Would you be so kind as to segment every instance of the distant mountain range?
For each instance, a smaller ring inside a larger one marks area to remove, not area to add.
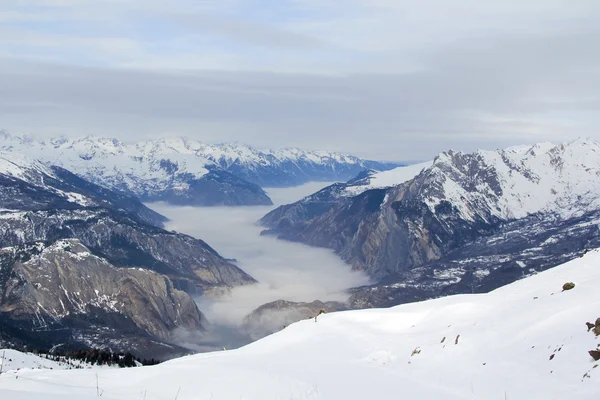
[[[27,136],[13,136],[0,131],[0,150],[19,153],[70,170],[89,181],[108,188],[136,196],[143,201],[165,201],[173,204],[210,206],[219,205],[271,205],[271,201],[261,187],[281,187],[298,185],[310,181],[325,181],[346,180],[366,169],[387,170],[399,165],[365,160],[345,154],[329,152],[307,151],[297,149],[261,150],[239,144],[210,145],[182,138],[166,138],[135,143],[124,143],[116,139],[94,137],[72,138],[61,137],[42,140]]]

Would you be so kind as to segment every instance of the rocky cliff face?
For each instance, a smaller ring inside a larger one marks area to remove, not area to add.
[[[204,318],[187,292],[196,294],[255,282],[251,277],[224,259],[203,241],[157,227],[165,219],[132,198],[89,183],[58,167],[49,167],[36,161],[11,154],[0,156],[0,287],[0,341],[44,349],[57,345],[73,348],[101,347],[121,351],[131,351],[138,355],[160,358],[183,354],[188,350],[171,344],[173,332],[184,331],[201,332],[204,328]]]
[[[172,279],[178,287],[195,294],[214,288],[236,286],[255,282],[251,277],[235,266],[229,263],[204,242],[186,235],[166,231],[160,228],[142,223],[124,214],[107,209],[95,209],[88,208],[76,210],[27,211],[0,212],[0,247],[16,246],[38,241],[51,243],[61,239],[70,238],[77,238],[96,255],[105,259],[115,265],[123,267],[140,267],[152,270],[165,275]]]
[[[520,222],[522,232],[529,226],[551,230],[551,224],[537,224],[537,219],[550,220],[566,230],[580,218],[588,217],[600,209],[600,145],[592,140],[579,140],[561,145],[542,144],[489,152],[485,150],[470,154],[445,152],[410,179],[393,186],[368,188],[357,195],[348,194],[347,186],[333,186],[292,205],[282,207],[265,216],[261,222],[269,228],[265,233],[275,234],[281,238],[333,249],[356,269],[363,270],[377,281],[394,280],[393,284],[407,280],[406,275],[424,267],[430,274],[435,267],[444,270],[450,264],[476,256],[474,243],[483,238],[502,238],[515,233],[514,224]],[[544,247],[543,256],[570,241],[569,235],[557,235],[556,242]],[[591,240],[597,233],[583,229],[574,241],[581,243]],[[526,254],[522,247],[509,245],[502,250],[513,255]],[[514,259],[527,263],[542,256],[533,250],[528,256]],[[526,242],[532,251],[540,242],[533,239]],[[492,251],[500,249],[499,240],[490,242]],[[435,264],[450,256],[447,264]]]
[[[168,278],[155,272],[139,268],[118,268],[101,258],[96,256],[77,239],[57,240],[49,245],[40,242],[22,246],[6,247],[0,250],[0,313],[19,329],[36,333],[40,342],[56,343],[58,337],[70,348],[92,343],[102,345],[108,339],[122,341],[121,350],[130,344],[127,336],[138,336],[149,342],[153,339],[169,342],[173,331],[177,329],[203,330],[204,318],[189,295],[176,289]],[[140,348],[139,342],[135,347],[138,352],[151,350],[150,342],[145,344],[150,349]],[[105,340],[95,341],[99,333]]]
[[[330,312],[346,310],[349,308],[347,304],[339,302],[328,302],[314,301],[309,303],[303,302],[294,302],[282,300],[278,300],[273,302],[262,305],[253,311],[244,318],[242,329],[249,335],[252,340],[256,340],[278,331],[295,322],[305,319],[313,318],[318,315],[321,311]]]

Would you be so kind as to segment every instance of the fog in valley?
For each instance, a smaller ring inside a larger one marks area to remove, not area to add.
[[[273,311],[270,319],[257,331],[247,332],[241,327],[244,317],[261,305],[280,299],[299,302],[326,301],[343,301],[348,298],[345,289],[370,283],[363,273],[351,271],[350,267],[331,251],[276,239],[271,236],[259,236],[263,228],[256,223],[264,215],[279,205],[291,203],[328,185],[322,182],[313,182],[298,187],[279,189],[265,189],[275,204],[271,206],[237,207],[181,207],[158,203],[149,204],[150,207],[169,218],[166,229],[185,233],[204,240],[225,258],[235,259],[238,266],[257,280],[258,284],[233,289],[230,293],[217,298],[199,297],[196,301],[210,323],[209,333],[201,335],[191,332],[180,332],[179,341],[198,350],[239,346],[285,324],[287,314]]]

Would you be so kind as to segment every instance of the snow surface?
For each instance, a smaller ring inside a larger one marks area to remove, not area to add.
[[[392,187],[399,185],[412,179],[424,170],[432,165],[432,161],[411,165],[399,167],[388,171],[376,172],[367,178],[367,183],[353,186],[349,186],[344,189],[343,196],[356,196],[368,190]]]
[[[68,360],[56,361],[45,358],[44,355],[36,355],[32,353],[24,353],[16,350],[8,349],[0,349],[0,364],[2,367],[2,373],[15,374],[23,370],[70,370],[76,368],[92,368],[90,365],[78,360]],[[94,368],[100,368],[98,365]]]
[[[62,191],[46,183],[48,178],[59,179],[49,167],[38,160],[26,156],[22,154],[0,150],[0,175],[20,180],[47,191],[52,192],[62,197],[67,201],[85,206],[90,206],[95,204],[93,200],[78,193]]]
[[[188,400],[257,399],[325,399],[329,400],[376,399],[524,399],[600,399],[600,369],[587,352],[600,345],[600,339],[586,330],[585,322],[599,318],[600,302],[597,292],[600,275],[600,252],[592,251],[582,258],[522,280],[487,294],[454,296],[389,308],[322,314],[316,322],[312,319],[296,323],[277,333],[240,349],[195,355],[173,360],[157,366],[120,370],[39,371],[27,370],[0,376],[0,398],[27,400],[40,399],[91,399],[97,396],[96,381],[103,399],[171,399]],[[561,291],[563,284],[570,281],[577,285],[571,291]]]
[[[478,217],[485,219],[490,215],[505,220],[519,219],[535,213],[554,213],[563,218],[568,218],[598,209],[600,205],[600,144],[592,139],[581,138],[571,142],[557,145],[549,143],[540,143],[533,146],[512,147],[505,150],[489,151],[480,150],[470,155],[451,152],[443,153],[436,158],[432,166],[424,171],[431,176],[430,186],[441,185],[441,196],[437,195],[426,200],[432,212],[442,200],[447,200],[460,211],[461,216],[466,220],[474,220]],[[472,163],[461,165],[460,160],[468,157]],[[473,170],[478,171],[475,177]],[[473,182],[478,184],[472,188]]]

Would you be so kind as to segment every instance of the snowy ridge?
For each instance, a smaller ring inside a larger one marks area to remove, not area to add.
[[[0,151],[0,176],[16,179],[27,183],[41,190],[48,191],[63,198],[68,202],[84,206],[98,205],[93,200],[79,193],[73,192],[65,192],[45,182],[51,178],[60,181],[61,179],[57,177],[53,170],[39,161],[19,154]]]
[[[313,180],[326,180],[347,179],[366,168],[388,169],[395,165],[365,160],[343,153],[320,151],[308,151],[292,148],[275,150],[269,149],[258,149],[238,143],[228,143],[213,145],[183,138],[164,138],[133,143],[125,143],[115,139],[88,136],[80,138],[58,137],[43,141],[30,136],[12,136],[0,130],[0,150],[19,152],[74,171],[88,180],[113,188],[125,189],[137,194],[148,192],[157,192],[179,185],[181,190],[186,190],[185,182],[180,176],[184,174],[198,180],[214,169],[227,171],[244,180],[263,186],[291,186]]]
[[[421,174],[424,199],[432,211],[444,200],[450,202],[459,212],[462,218],[469,221],[480,219],[487,221],[494,217],[504,220],[520,219],[535,213],[555,213],[564,218],[575,216],[600,208],[600,144],[591,139],[578,139],[571,142],[558,145],[542,143],[531,146],[512,147],[504,150],[488,151],[481,150],[471,154],[458,153],[451,151],[443,153],[434,160],[433,165]]]
[[[96,373],[103,398],[113,400],[134,398],[191,400],[200,399],[342,399],[346,400],[381,399],[472,399],[597,399],[600,394],[600,370],[588,352],[598,347],[598,338],[586,328],[585,322],[597,320],[600,303],[597,294],[597,285],[600,280],[600,253],[594,250],[585,256],[553,269],[524,279],[487,294],[453,296],[390,308],[343,312],[321,315],[316,323],[313,318],[292,325],[275,334],[240,349],[189,356],[155,366],[124,370],[68,371],[25,371],[0,377],[0,397],[28,400],[41,398],[86,399],[96,397]],[[576,287],[567,291],[561,290],[565,282],[574,282]]]

